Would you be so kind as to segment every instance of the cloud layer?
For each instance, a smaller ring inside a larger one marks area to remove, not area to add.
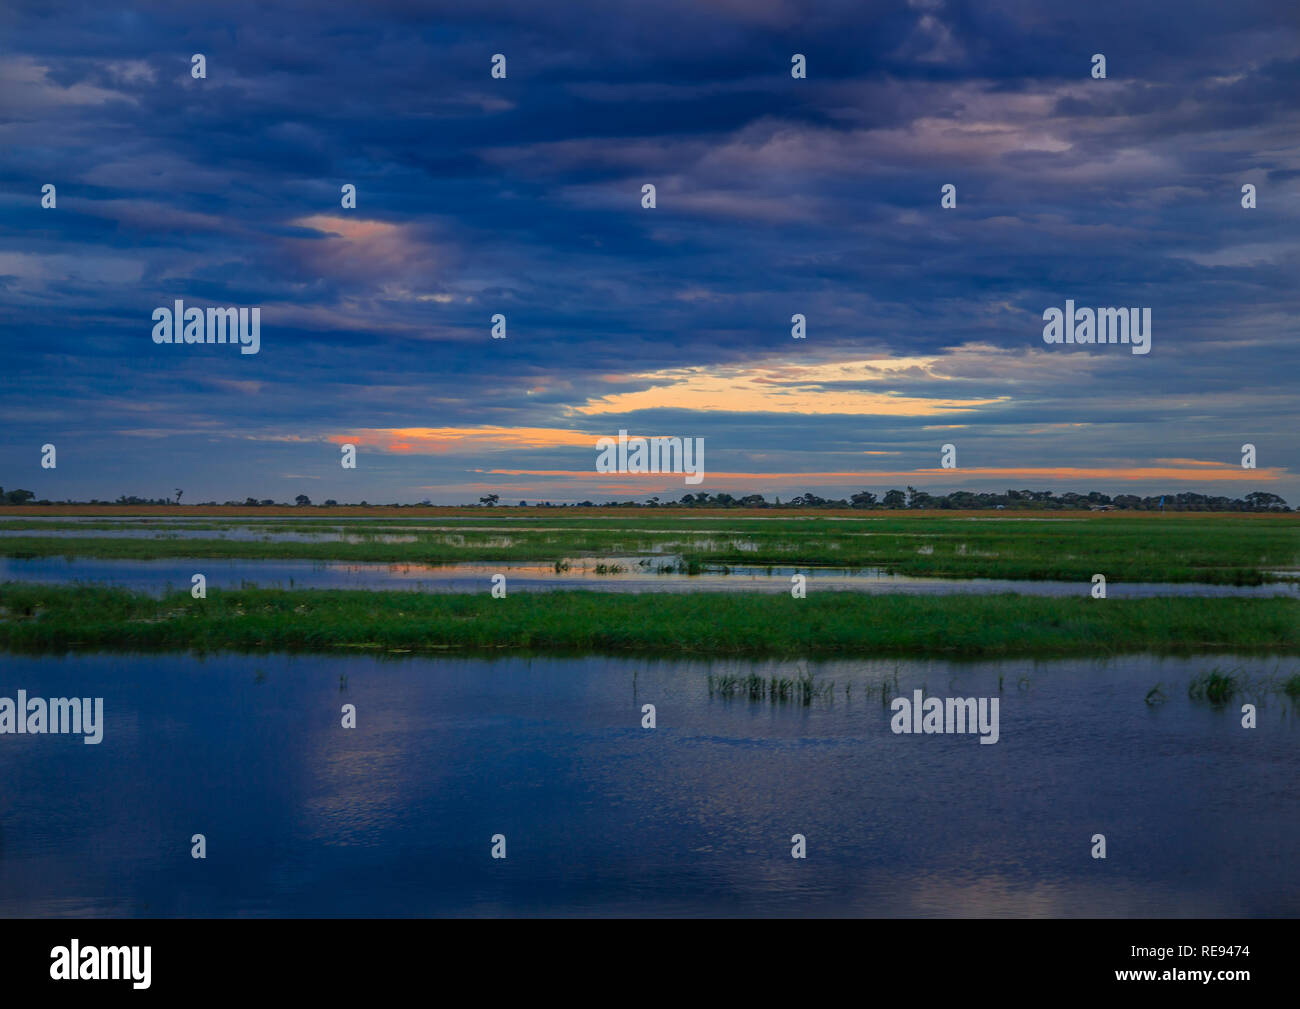
[[[666,487],[595,475],[595,438],[619,431],[706,438],[710,492],[841,492],[892,484],[987,490],[1019,485],[1112,491],[1267,489],[1300,504],[1297,313],[1300,308],[1300,15],[1287,0],[1216,5],[927,0],[883,4],[781,0],[555,5],[488,3],[13,5],[0,14],[0,332],[4,354],[0,482],[54,498],[165,494],[182,485],[189,500],[255,497],[461,502],[493,488],[514,499],[661,495]],[[244,357],[219,347],[157,347],[149,340],[151,310],[179,298],[196,305],[261,306],[262,352]],[[1044,346],[1042,312],[1065,303],[1151,307],[1154,350]],[[1242,444],[1256,444],[1260,469],[1237,480]],[[960,470],[936,471],[941,444],[956,443]],[[362,447],[355,472],[338,467],[341,442]],[[39,469],[43,443],[59,445],[58,470]],[[808,79],[790,77],[791,54],[806,55]],[[490,78],[492,54],[507,55],[507,79]],[[1092,54],[1107,55],[1107,79],[1090,77]],[[208,78],[191,78],[191,54],[205,54]],[[957,186],[957,208],[940,209],[940,188]],[[643,184],[657,186],[657,209],[641,209]],[[807,317],[807,339],[791,339],[792,315]],[[507,316],[507,339],[490,338],[494,314]],[[1242,185],[1257,187],[1258,208],[1241,208]],[[44,184],[57,186],[57,209],[41,209]],[[357,186],[356,209],[340,206],[341,186]]]

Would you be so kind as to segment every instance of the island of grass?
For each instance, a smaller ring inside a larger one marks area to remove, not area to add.
[[[1129,600],[1033,597],[1009,594],[982,596],[872,596],[846,592],[818,593],[805,597],[713,593],[625,595],[585,592],[518,593],[499,600],[483,594],[294,590],[213,590],[202,600],[182,591],[159,598],[109,587],[0,584],[0,647],[19,652],[58,653],[83,650],[219,650],[335,653],[340,649],[442,652],[494,651],[713,656],[736,655],[1002,657],[1168,653],[1257,652],[1300,655],[1300,600],[1281,598],[1156,598]]]

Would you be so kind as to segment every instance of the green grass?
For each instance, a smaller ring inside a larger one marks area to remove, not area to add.
[[[1207,702],[1215,708],[1223,708],[1236,698],[1241,698],[1257,704],[1264,704],[1271,695],[1282,694],[1294,702],[1300,702],[1300,673],[1252,674],[1242,669],[1226,669],[1216,666],[1194,677],[1188,682],[1188,697],[1193,700]]]
[[[179,557],[409,563],[540,561],[560,565],[571,559],[654,555],[664,561],[681,558],[678,569],[693,573],[725,566],[752,566],[878,568],[904,575],[1088,581],[1095,572],[1119,582],[1197,582],[1249,585],[1271,580],[1270,569],[1300,569],[1300,516],[1090,516],[1078,513],[1034,516],[1042,521],[929,517],[888,517],[886,512],[841,521],[824,518],[760,520],[706,514],[694,520],[650,516],[521,520],[487,512],[459,528],[445,520],[384,522],[288,520],[277,523],[231,522],[228,528],[253,528],[269,537],[275,530],[336,533],[365,537],[362,542],[335,541],[296,543],[273,540],[185,539],[170,536],[160,523],[122,523],[113,527],[147,529],[157,537],[137,540],[93,536],[105,523],[51,523],[47,528],[75,529],[88,535],[57,539],[39,535],[34,523],[17,521],[5,527],[33,534],[0,538],[0,554],[13,557],[68,556],[131,559]],[[387,543],[371,538],[386,531],[415,536],[414,542]]]
[[[1018,596],[870,596],[853,593],[823,593],[799,601],[786,596],[711,593],[627,595],[588,592],[518,593],[501,600],[482,594],[427,595],[414,592],[214,590],[202,601],[182,591],[159,598],[108,587],[0,584],[0,647],[16,651],[59,652],[74,650],[215,650],[332,652],[337,649],[500,651],[671,655],[923,655],[968,657],[1082,655],[1158,652],[1187,654],[1254,650],[1300,655],[1300,601],[1282,598],[1159,598],[1122,601]]]
[[[814,675],[802,672],[793,677],[773,676],[767,679],[752,673],[742,677],[735,674],[708,675],[708,691],[710,699],[715,696],[726,699],[738,697],[760,702],[765,700],[775,704],[794,703],[809,706],[816,700],[833,701],[835,681],[818,681]]]
[[[1206,700],[1215,706],[1223,706],[1230,701],[1240,688],[1237,677],[1230,672],[1225,672],[1216,668],[1191,680],[1188,689],[1189,698],[1197,700]]]

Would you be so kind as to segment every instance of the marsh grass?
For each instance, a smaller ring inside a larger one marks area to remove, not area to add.
[[[1280,672],[1269,674],[1251,674],[1239,668],[1226,669],[1216,666],[1190,679],[1188,686],[1188,697],[1193,700],[1207,702],[1214,707],[1222,708],[1239,697],[1261,706],[1265,704],[1270,696],[1281,695],[1293,701],[1300,701],[1300,673],[1284,674]]]
[[[591,591],[520,593],[501,601],[488,595],[318,590],[209,589],[207,599],[196,600],[183,590],[156,597],[98,585],[0,584],[0,646],[16,650],[57,651],[76,649],[215,649],[328,651],[348,647],[430,650],[500,650],[681,655],[919,655],[980,657],[1121,654],[1141,651],[1189,654],[1240,650],[1300,654],[1300,600],[1281,598],[1158,598],[1110,601],[1100,607],[1091,599],[1012,595],[914,596],[825,592],[797,600],[784,595],[707,593],[620,595]]]
[[[743,676],[732,674],[709,674],[707,679],[709,698],[717,697],[725,699],[744,698],[752,702],[767,702],[775,704],[786,704],[791,703],[809,706],[815,701],[833,702],[835,681],[818,681],[813,674],[799,673],[792,677],[775,675],[766,678],[754,673]]]
[[[12,557],[70,556],[133,559],[177,557],[439,563],[514,561],[556,562],[568,558],[652,556],[680,544],[679,564],[665,569],[692,575],[736,565],[791,567],[825,565],[851,569],[878,568],[890,573],[915,576],[1086,581],[1099,570],[1113,582],[1190,582],[1255,585],[1277,578],[1271,571],[1300,569],[1300,516],[1155,516],[1095,517],[1073,512],[1053,522],[982,521],[934,516],[902,518],[879,512],[862,517],[761,520],[715,513],[702,520],[673,516],[546,518],[545,523],[496,514],[464,516],[465,532],[448,534],[446,517],[423,529],[417,520],[404,521],[412,541],[392,543],[381,539],[385,524],[360,520],[318,522],[307,516],[271,523],[249,520],[224,526],[265,532],[266,539],[178,538],[169,533],[181,525],[14,521],[3,528],[33,534],[0,538],[0,554]],[[153,539],[118,539],[94,536],[96,529],[126,527],[152,531]],[[274,539],[276,532],[328,532],[341,540],[294,542]],[[41,531],[67,529],[79,534],[65,538],[43,537]],[[194,530],[221,529],[220,523],[185,524]],[[473,529],[476,521],[492,529]]]
[[[1239,688],[1238,679],[1234,674],[1215,669],[1194,678],[1189,682],[1188,695],[1193,700],[1206,700],[1214,706],[1223,706],[1231,700]]]

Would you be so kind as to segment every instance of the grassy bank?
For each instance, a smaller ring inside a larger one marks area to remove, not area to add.
[[[340,648],[407,650],[490,650],[712,655],[876,655],[970,657],[1261,650],[1300,655],[1300,601],[1288,599],[1160,598],[1124,601],[997,596],[923,597],[824,593],[798,601],[786,596],[704,594],[625,596],[586,592],[520,593],[501,600],[486,595],[428,595],[405,592],[214,590],[202,601],[181,592],[159,599],[116,589],[12,584],[0,585],[0,647],[16,651],[221,649],[330,652]]]
[[[40,535],[33,522],[20,520],[4,527],[24,534],[0,538],[0,554],[12,557],[75,556],[118,559],[208,558],[406,563],[538,561],[545,563],[587,557],[642,556],[665,560],[678,556],[688,569],[735,566],[882,568],[888,572],[913,576],[1089,581],[1095,572],[1121,582],[1194,582],[1249,585],[1270,580],[1270,569],[1300,569],[1300,516],[1090,516],[1019,518],[894,517],[880,513],[851,519],[816,518],[763,520],[715,514],[695,518],[655,516],[522,520],[483,509],[466,526],[441,529],[403,522],[399,533],[390,523],[291,521],[237,524],[259,539],[222,539],[218,533],[193,539],[170,536],[157,522],[119,525],[149,532],[149,539],[96,537],[94,527],[58,524],[79,534],[64,538]],[[322,534],[339,538],[297,542],[274,539],[275,531]],[[205,532],[203,522],[190,527]]]

